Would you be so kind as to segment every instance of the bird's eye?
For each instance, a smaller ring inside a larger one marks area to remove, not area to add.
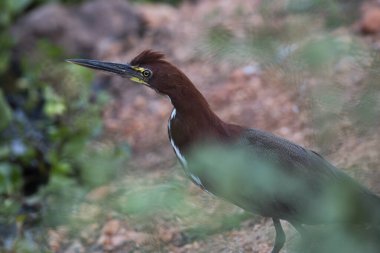
[[[146,71],[145,69],[142,73],[143,76],[147,78],[151,77],[152,73],[152,71],[146,69]]]

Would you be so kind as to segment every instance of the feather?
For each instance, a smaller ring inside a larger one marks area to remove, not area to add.
[[[164,54],[160,53],[161,52],[156,52],[152,50],[145,50],[135,57],[130,63],[133,66],[138,66],[144,64],[159,62],[164,62],[164,58],[165,58]]]

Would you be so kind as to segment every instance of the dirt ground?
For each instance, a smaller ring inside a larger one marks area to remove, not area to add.
[[[305,79],[301,73],[287,71],[283,64],[266,64],[254,57],[241,55],[241,51],[236,50],[237,58],[220,56],[224,51],[216,44],[206,42],[209,31],[218,27],[226,28],[236,38],[244,40],[248,31],[264,29],[269,26],[280,27],[294,17],[284,15],[276,17],[268,24],[268,18],[260,12],[261,0],[225,0],[221,1],[198,1],[194,3],[185,2],[177,8],[164,5],[136,5],[137,13],[141,14],[147,25],[146,35],[132,43],[133,47],[127,50],[117,41],[105,42],[97,57],[105,60],[126,62],[146,48],[164,52],[168,59],[185,72],[207,98],[211,106],[223,120],[266,130],[323,153],[334,164],[348,172],[375,192],[380,193],[380,135],[378,130],[359,131],[354,123],[344,116],[344,109],[335,112],[341,116],[331,127],[335,129],[334,139],[324,146],[318,141],[322,131],[317,127],[312,98],[312,90],[321,82],[316,76]],[[64,228],[51,230],[49,235],[50,247],[55,252],[182,252],[251,252],[260,253],[269,252],[273,244],[274,232],[271,220],[255,216],[242,218],[238,226],[227,229],[222,228],[200,239],[186,239],[185,231],[190,222],[181,220],[167,220],[162,217],[153,217],[148,226],[139,227],[137,223],[115,211],[97,223],[84,228],[79,237],[71,237]],[[145,180],[174,177],[185,185],[189,198],[194,204],[207,209],[205,218],[199,218],[197,225],[214,216],[220,216],[221,220],[241,215],[243,211],[200,190],[187,182],[168,141],[167,123],[172,107],[169,100],[144,87],[134,85],[118,77],[106,77],[101,73],[97,78],[111,82],[110,89],[114,96],[110,105],[105,109],[104,118],[109,137],[115,140],[125,140],[131,145],[132,153],[131,159],[126,166],[135,172],[127,175],[121,180],[126,186],[143,174]],[[370,17],[330,32],[345,39],[355,38],[370,48],[377,48],[376,36],[361,36],[357,30],[376,29],[376,15],[373,22]],[[362,70],[342,64],[341,68],[335,68],[331,73],[341,80],[349,80],[343,88],[348,101],[354,100],[365,76]],[[284,222],[288,241],[282,253],[290,252],[299,236],[291,226]],[[89,198],[99,199],[108,198],[115,186],[104,186],[91,192]],[[323,32],[323,25],[318,21],[303,29],[314,31],[308,38]],[[282,8],[280,0],[277,6],[272,7],[274,12]],[[92,209],[87,207],[85,213]]]

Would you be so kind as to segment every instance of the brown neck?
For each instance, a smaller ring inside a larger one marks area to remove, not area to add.
[[[176,116],[177,120],[183,124],[182,131],[186,131],[187,128],[191,133],[192,131],[193,136],[201,136],[202,133],[212,135],[213,137],[226,135],[226,125],[211,109],[208,103],[201,93],[198,91],[192,83],[188,83],[185,87],[181,87],[181,90],[176,92],[172,95],[169,95],[173,105],[176,110]]]
[[[201,93],[197,90],[193,84],[189,84],[184,87],[180,87],[182,88],[178,91],[174,92],[174,94],[168,94],[174,107],[177,111],[177,113],[184,114],[189,114],[212,113],[208,103]]]

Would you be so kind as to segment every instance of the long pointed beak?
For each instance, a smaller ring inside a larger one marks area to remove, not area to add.
[[[65,61],[72,63],[89,68],[118,74],[124,77],[137,77],[141,76],[139,74],[131,65],[127,64],[123,64],[107,62],[100,61],[96,60],[84,59],[68,59]]]

